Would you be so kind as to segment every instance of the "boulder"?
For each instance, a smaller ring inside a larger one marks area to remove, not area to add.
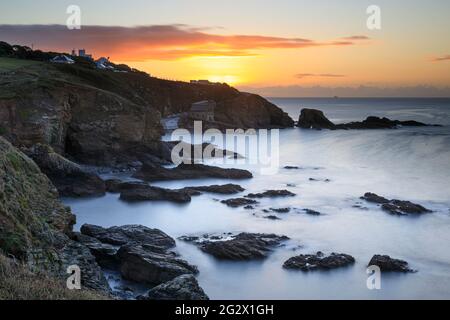
[[[300,255],[289,259],[284,263],[283,267],[287,269],[293,269],[305,271],[320,270],[326,270],[338,268],[350,265],[355,263],[355,259],[351,256],[347,254],[343,254],[333,253],[329,256],[325,256],[322,252],[318,252],[315,254]]]
[[[295,194],[287,190],[269,190],[262,193],[253,194],[255,193],[248,194],[247,196],[244,197],[251,198],[263,198],[282,197],[295,196]]]
[[[361,199],[365,200],[372,203],[381,204],[381,208],[385,211],[391,214],[396,215],[400,215],[421,214],[433,212],[426,208],[421,205],[413,203],[409,201],[398,200],[396,199],[390,200],[372,193],[366,193]]]
[[[212,241],[208,240],[202,241],[197,243],[201,250],[221,260],[254,260],[266,258],[273,248],[278,246],[290,238],[284,236],[280,236],[273,234],[262,234],[242,233],[235,236],[230,240]]]
[[[105,194],[106,188],[104,181],[97,175],[84,170],[77,164],[54,152],[50,146],[41,144],[37,144],[26,150],[27,155],[31,157],[45,174],[46,174],[58,190],[59,194],[62,196],[76,197],[93,196],[100,196]]]
[[[73,236],[75,240],[87,247],[95,258],[97,262],[101,267],[113,269],[117,267],[119,262],[117,258],[116,254],[119,248],[118,246],[110,245],[112,244],[103,243],[97,239],[77,232],[75,232]]]
[[[314,109],[302,109],[300,117],[297,126],[301,128],[308,129],[335,129],[335,125],[328,119],[327,119],[322,111]]]
[[[309,215],[317,216],[321,215],[321,213],[317,211],[310,209],[303,209],[302,211]]]
[[[273,221],[278,220],[282,220],[282,219],[274,215],[267,215],[269,216],[265,216],[264,218],[270,220],[275,220]]]
[[[414,270],[410,269],[408,264],[406,261],[398,259],[391,258],[390,256],[386,255],[374,255],[368,265],[369,266],[378,266],[382,272],[402,272],[404,273],[415,272]]]
[[[194,276],[190,274],[186,274],[178,277],[172,280],[159,285],[153,288],[146,294],[142,296],[138,297],[138,300],[182,300],[186,301],[205,300],[209,300],[209,297],[205,293]]]
[[[131,244],[122,246],[117,253],[118,258],[120,261],[120,272],[125,279],[152,285],[157,285],[172,280],[180,275],[189,274],[197,274],[198,270],[196,267],[177,257],[174,254],[158,252],[154,251],[152,247],[148,247],[144,245]]]
[[[244,206],[249,207],[247,206],[253,205],[258,203],[257,201],[245,198],[234,198],[232,199],[222,200],[221,203],[225,204],[230,207],[235,208]]]
[[[133,177],[147,181],[160,181],[175,180],[198,179],[210,178],[227,179],[249,179],[254,176],[247,170],[235,169],[227,169],[199,164],[180,164],[177,168],[169,169],[148,164],[144,164],[140,171],[136,172]]]
[[[291,210],[291,208],[270,208],[271,211],[278,213],[289,213]]]
[[[86,224],[81,227],[81,234],[95,238],[101,242],[104,243],[118,246],[133,243],[140,245],[152,246],[157,251],[163,252],[176,246],[175,240],[163,232],[157,229],[151,229],[144,226],[136,225],[130,225],[118,227],[104,228],[103,227]]]

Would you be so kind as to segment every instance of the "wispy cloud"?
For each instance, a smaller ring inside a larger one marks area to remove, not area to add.
[[[334,74],[326,73],[322,74],[306,73],[300,73],[293,76],[298,79],[313,78],[339,78],[346,77],[345,75],[339,74]]]
[[[344,37],[341,39],[354,41],[361,40],[370,40],[370,38],[364,35],[356,35],[352,36]]]
[[[64,51],[68,52],[73,48],[84,48],[97,55],[108,55],[115,59],[128,60],[141,60],[145,59],[172,60],[195,56],[249,56],[256,55],[260,50],[277,49],[299,49],[312,47],[335,46],[347,46],[356,44],[359,36],[355,36],[329,41],[319,41],[303,38],[293,38],[243,34],[233,35],[214,34],[210,28],[201,28],[178,24],[171,25],[159,25],[128,27],[116,26],[83,26],[81,30],[68,30],[64,25],[0,25],[0,39],[17,44],[34,44],[36,48],[47,50]]]
[[[432,61],[435,62],[450,61],[450,54],[448,55],[446,55],[434,58],[433,57]]]

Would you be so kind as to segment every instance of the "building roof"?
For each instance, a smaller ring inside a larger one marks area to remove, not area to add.
[[[74,60],[70,58],[65,55],[59,55],[50,60],[53,62],[64,63],[72,64],[76,62]]]

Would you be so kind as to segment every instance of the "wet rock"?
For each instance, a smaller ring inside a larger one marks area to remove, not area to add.
[[[130,244],[132,245],[125,245],[120,248],[117,254],[120,261],[120,272],[125,279],[147,284],[156,285],[169,281],[181,275],[188,274],[197,274],[198,272],[196,267],[170,253],[154,251],[151,246]]]
[[[163,232],[157,229],[151,229],[144,226],[136,225],[130,225],[118,227],[105,228],[93,225],[86,224],[81,227],[81,234],[89,236],[98,239],[100,242],[113,245],[123,245],[131,243],[134,243],[142,245],[152,246],[155,250],[163,252],[168,249],[175,247],[175,240]]]
[[[223,194],[229,195],[230,194],[236,194],[245,191],[245,189],[238,185],[234,184],[227,184],[223,185],[214,185],[208,186],[188,187],[181,190],[193,191],[197,191],[210,193]]]
[[[335,125],[328,119],[327,119],[322,111],[314,109],[302,109],[300,117],[297,126],[301,128],[308,129],[334,129]]]
[[[101,242],[95,238],[79,233],[74,233],[74,240],[78,241],[87,247],[93,255],[100,266],[104,268],[116,268],[119,262],[116,256],[117,250],[118,252],[119,247]]]
[[[198,244],[201,250],[219,259],[226,260],[249,260],[262,259],[266,258],[271,250],[290,238],[284,236],[280,236],[273,234],[262,234],[242,233],[229,240],[211,242],[213,241],[205,241]]]
[[[370,193],[371,192],[367,193],[360,199],[366,200],[368,202],[380,204],[388,203],[389,201],[389,200],[383,197],[376,195],[378,194]]]
[[[76,197],[97,196],[101,196],[105,194],[106,189],[104,181],[97,175],[86,171],[79,165],[71,161],[56,153],[49,145],[37,144],[26,150],[26,154],[35,161],[40,168],[42,172],[46,174],[55,186],[61,196]]]
[[[338,268],[354,264],[355,260],[353,257],[347,254],[343,254],[333,253],[329,256],[325,256],[322,252],[319,252],[315,254],[300,255],[289,259],[284,263],[283,267],[287,269],[293,269],[305,271],[320,270],[326,270]]]
[[[197,179],[209,178],[230,179],[248,179],[254,177],[248,170],[234,169],[227,169],[199,164],[180,164],[178,167],[171,169],[160,167],[149,164],[145,164],[133,177],[147,181],[161,181],[174,180]]]
[[[246,210],[254,210],[255,209],[254,206],[250,205],[247,205],[243,208]]]
[[[262,193],[258,193],[256,194],[252,193],[247,195],[246,197],[249,198],[263,198],[282,197],[295,196],[295,194],[287,190],[269,190]]]
[[[370,262],[368,266],[377,266],[379,267],[381,271],[392,272],[401,272],[406,273],[411,272],[415,272],[414,270],[410,269],[408,264],[406,261],[392,258],[390,256],[386,255],[374,255]]]
[[[132,202],[147,201],[169,201],[179,203],[187,203],[191,201],[191,197],[192,193],[184,190],[173,190],[156,187],[147,185],[137,184],[130,184],[134,186],[121,190],[120,199],[124,201]]]
[[[282,220],[282,219],[274,215],[271,215],[263,217],[266,219],[273,220]]]
[[[390,213],[391,214],[398,215],[419,214],[428,213],[432,212],[432,211],[418,204],[413,203],[409,201],[405,201],[397,200],[394,199],[389,202],[382,205],[382,209]]]
[[[199,285],[197,279],[192,275],[182,275],[170,281],[164,283],[151,289],[147,294],[142,296],[138,297],[138,300],[183,300],[187,301],[200,300],[209,300],[209,298],[202,289]]]
[[[271,208],[270,210],[277,213],[288,213],[292,210],[289,208]]]
[[[310,209],[303,209],[302,211],[309,215],[317,216],[321,215],[321,213],[317,211]]]
[[[373,193],[366,193],[361,199],[365,200],[372,203],[381,204],[381,208],[385,211],[391,214],[396,215],[422,214],[432,212],[432,211],[418,204],[413,203],[409,201],[404,201],[395,199],[389,200],[383,197],[377,195]]]
[[[301,168],[297,166],[285,166],[284,169],[289,170],[298,170]]]
[[[222,200],[221,203],[225,204],[230,207],[234,208],[251,205],[259,203],[257,201],[249,199],[243,198],[234,198],[232,199]]]
[[[109,180],[105,180],[106,190],[107,192],[114,193],[120,193],[121,190],[120,187],[121,186],[123,182],[121,180],[117,179],[107,179]]]

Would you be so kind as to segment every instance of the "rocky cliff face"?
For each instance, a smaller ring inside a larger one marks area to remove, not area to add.
[[[78,265],[82,272],[82,286],[98,290],[108,291],[109,287],[101,271],[94,258],[86,247],[70,239],[72,227],[75,222],[75,216],[64,206],[58,201],[56,189],[33,161],[1,137],[0,138],[0,251],[26,263],[33,270],[44,271],[58,278],[65,279],[67,267],[71,265]]]
[[[256,128],[293,127],[293,121],[278,108],[261,97],[255,95],[242,93],[226,85],[203,85],[163,80],[151,77],[141,72],[121,72],[101,71],[78,65],[56,65],[45,62],[38,62],[30,66],[2,73],[0,80],[0,132],[16,145],[29,147],[37,143],[50,145],[56,152],[84,163],[113,166],[122,163],[129,163],[136,160],[145,161],[162,155],[160,140],[162,132],[160,121],[162,116],[188,111],[193,102],[208,99],[217,100],[216,118],[221,122],[232,128]]]

